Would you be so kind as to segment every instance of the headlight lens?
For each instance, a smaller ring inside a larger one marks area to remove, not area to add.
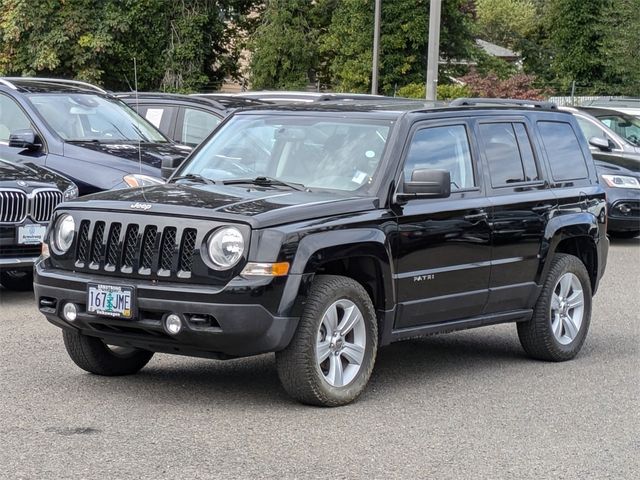
[[[602,178],[606,183],[610,187],[617,188],[640,189],[640,183],[637,178],[627,176],[606,174],[602,174]]]
[[[79,190],[78,189],[75,185],[72,185],[65,190],[63,194],[63,200],[66,201],[71,200],[77,198],[79,194]]]
[[[54,245],[56,253],[63,254],[69,250],[73,241],[75,229],[75,223],[72,216],[64,213],[57,221],[54,233]]]
[[[244,251],[244,240],[240,231],[234,227],[225,227],[218,230],[211,235],[207,243],[207,251],[210,259],[213,264],[215,269],[222,270],[231,268],[239,262]]]
[[[130,174],[123,177],[123,181],[130,187],[140,187],[156,185],[160,185],[166,182],[161,178],[151,176],[142,174]]]

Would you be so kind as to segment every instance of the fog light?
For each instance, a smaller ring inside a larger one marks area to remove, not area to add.
[[[617,208],[622,214],[626,215],[630,213],[632,209],[626,204],[623,203],[618,205]]]
[[[72,322],[76,320],[77,316],[77,308],[75,304],[71,303],[66,303],[63,307],[63,317],[68,321]]]
[[[166,331],[172,335],[176,335],[181,331],[182,327],[182,320],[177,314],[171,314],[166,317],[164,322]]]

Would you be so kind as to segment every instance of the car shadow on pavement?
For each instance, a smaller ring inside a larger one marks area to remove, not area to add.
[[[0,286],[0,305],[7,306],[24,305],[25,301],[32,301],[35,303],[34,291],[30,291],[24,292],[7,290]]]

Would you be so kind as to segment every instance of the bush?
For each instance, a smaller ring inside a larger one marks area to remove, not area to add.
[[[470,96],[471,92],[466,85],[450,84],[441,84],[437,86],[437,100],[449,100],[457,98]],[[424,99],[426,95],[425,90],[425,84],[411,83],[401,88],[397,91],[397,95],[402,97]]]
[[[495,74],[482,75],[476,72],[472,72],[460,79],[468,88],[472,96],[476,97],[499,98],[527,99],[530,100],[542,100],[547,92],[544,89],[534,88],[535,76],[523,74],[522,73],[513,75],[505,79],[501,79]]]

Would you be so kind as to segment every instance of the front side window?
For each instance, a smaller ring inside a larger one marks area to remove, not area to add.
[[[86,141],[117,142],[167,142],[166,138],[132,109],[120,101],[93,94],[63,93],[53,94],[30,94],[29,99],[48,125],[64,140],[81,142]]]
[[[184,118],[183,122],[181,143],[195,146],[204,140],[221,121],[218,117],[211,113],[196,109],[190,108],[184,108]]]
[[[31,122],[24,112],[14,100],[6,95],[0,94],[0,142],[8,143],[11,133],[15,132],[16,130],[32,128]]]
[[[237,115],[224,125],[198,150],[191,157],[187,164],[177,172],[176,176],[195,174],[214,180],[225,181],[266,177],[302,185],[311,189],[321,189],[351,191],[366,190],[376,175],[393,122],[384,120],[356,119],[322,116],[315,117],[302,115],[252,115]]]
[[[451,125],[449,126],[424,128],[416,132],[411,142],[404,167],[404,178],[406,182],[411,181],[412,170],[421,169],[437,169],[450,171],[452,191],[467,189],[475,187],[474,174],[467,133],[464,125]]]
[[[598,119],[609,128],[636,146],[640,146],[640,119],[629,115],[606,115],[598,116]]]
[[[538,126],[549,161],[553,178],[557,181],[561,181],[583,179],[588,177],[588,170],[586,165],[586,161],[576,134],[570,124],[565,122],[539,121]]]

